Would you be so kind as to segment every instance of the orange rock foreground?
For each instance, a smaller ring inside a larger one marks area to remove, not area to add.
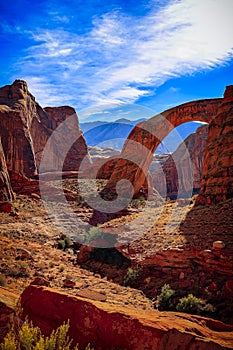
[[[68,295],[46,287],[31,285],[24,290],[21,299],[21,303],[25,315],[28,315],[35,325],[39,326],[45,334],[48,334],[55,328],[65,321],[70,320],[70,329],[69,334],[79,345],[81,350],[85,348],[85,344],[89,343],[97,350],[121,349],[138,350],[173,350],[177,349],[194,350],[208,350],[229,349],[233,349],[233,326],[226,325],[219,321],[202,317],[173,312],[145,311],[139,311],[135,309],[121,306],[117,307],[104,302]]]

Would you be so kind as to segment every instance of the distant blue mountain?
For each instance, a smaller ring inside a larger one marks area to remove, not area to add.
[[[88,146],[98,146],[103,148],[107,148],[111,147],[117,150],[121,150],[126,139],[133,128],[137,124],[146,119],[140,119],[135,121],[131,121],[127,119],[122,118],[112,122],[96,121],[92,122],[80,123],[80,126],[83,132]],[[179,126],[170,133],[163,141],[156,150],[155,154],[162,154],[174,152],[180,144],[187,136],[196,131],[196,129],[203,123],[195,122],[189,122],[183,124]]]
[[[135,121],[131,121],[127,119],[117,119],[115,122],[108,122],[98,121],[94,122],[80,123],[81,130],[84,132],[84,136],[86,140],[88,146],[98,146],[104,148],[108,148],[110,147],[118,150],[122,149],[124,143],[130,132],[136,124],[146,119],[140,119]]]

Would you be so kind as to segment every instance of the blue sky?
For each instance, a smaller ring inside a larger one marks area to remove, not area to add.
[[[126,0],[103,1],[93,0],[88,1],[72,0],[63,1],[53,0],[43,1],[16,0],[0,3],[0,29],[1,51],[0,60],[1,70],[1,85],[10,84],[16,78],[26,80],[30,90],[42,106],[73,105],[83,120],[94,114],[96,119],[106,116],[110,119],[115,116],[117,106],[125,112],[121,115],[116,115],[116,119],[123,117],[138,118],[144,116],[148,117],[163,110],[190,100],[222,96],[225,86],[233,83],[233,23],[232,19],[233,7],[233,0],[177,0],[165,1]],[[124,103],[134,106],[138,106],[143,115],[133,112],[127,114],[128,108],[124,109]],[[107,114],[113,108],[114,116]]]

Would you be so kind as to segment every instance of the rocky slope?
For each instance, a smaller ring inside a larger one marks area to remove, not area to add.
[[[34,97],[28,90],[27,83],[21,80],[17,80],[11,85],[6,85],[0,89],[0,135],[5,156],[7,168],[11,177],[15,174],[28,178],[33,178],[38,172],[43,150],[49,138],[50,142],[47,148],[47,158],[44,167],[41,171],[51,171],[62,170],[67,171],[74,170],[78,170],[81,162],[86,156],[86,164],[90,164],[86,143],[80,129],[77,116],[74,109],[68,106],[52,108],[43,108],[36,102]],[[66,147],[72,137],[75,141],[66,156]],[[51,138],[52,133],[59,125],[64,127],[59,129],[59,133],[56,134]]]
[[[198,193],[201,186],[202,174],[204,162],[204,155],[208,133],[208,125],[203,125],[197,129],[196,133],[190,135],[178,148],[172,155],[168,156],[164,163],[156,170],[152,171],[153,185],[163,197],[176,198],[178,194],[182,197],[189,196],[193,193]],[[178,174],[180,174],[180,183],[178,180]],[[192,175],[190,172],[192,169]],[[193,178],[193,181],[189,180]]]
[[[174,203],[167,203],[164,207],[159,222],[156,222],[157,213],[154,208],[143,213],[142,221],[150,224],[151,228],[140,239],[118,248],[131,264],[132,268],[138,270],[138,277],[132,283],[145,292],[113,283],[113,281],[122,280],[128,270],[119,264],[105,263],[105,277],[102,268],[104,262],[89,260],[93,273],[77,265],[77,258],[72,248],[62,251],[55,248],[60,236],[59,229],[54,226],[41,201],[18,196],[14,203],[17,216],[11,216],[0,212],[0,231],[2,235],[0,241],[0,275],[5,276],[5,286],[13,291],[22,292],[29,283],[34,283],[24,291],[22,302],[25,310],[36,324],[40,325],[45,332],[68,318],[72,325],[71,335],[82,344],[89,341],[99,349],[109,349],[120,346],[126,349],[145,349],[145,347],[159,349],[175,349],[182,344],[188,349],[227,349],[232,347],[232,328],[218,321],[190,315],[155,311],[151,300],[144,296],[156,297],[162,285],[167,282],[182,295],[187,295],[188,292],[201,293],[200,297],[211,298],[219,303],[225,320],[228,312],[232,315],[229,306],[233,291],[232,286],[232,199],[222,204],[200,207],[192,207],[183,222],[172,234],[166,232],[165,224],[170,216]],[[127,237],[134,231],[126,228],[135,215],[114,220],[106,224],[106,230],[114,228]],[[0,326],[4,330],[4,321],[13,311],[1,304]],[[84,219],[87,215],[87,208],[80,206],[75,209]],[[173,221],[174,226],[182,213],[180,206]],[[64,223],[70,227],[69,219],[64,216]],[[39,284],[43,286],[50,285],[50,289],[35,286]],[[224,244],[212,244],[221,239]],[[141,222],[135,224],[143,230]],[[0,301],[4,302],[6,291],[2,301],[0,289]]]

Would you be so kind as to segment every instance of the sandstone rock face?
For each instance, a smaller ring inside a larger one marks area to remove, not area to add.
[[[51,171],[62,170],[67,171],[74,170],[78,170],[80,164],[85,157],[85,163],[90,164],[90,160],[84,138],[79,126],[78,118],[73,108],[67,106],[42,109],[40,105],[36,102],[34,97],[28,90],[26,82],[17,79],[12,85],[8,85],[0,88],[0,135],[9,173],[28,178],[33,178],[38,172],[43,151],[46,144],[49,139],[53,141],[49,143],[48,153],[46,161],[41,171]],[[53,131],[62,124],[63,128],[52,138]],[[74,141],[67,154],[66,147],[72,137]]]
[[[52,134],[53,131],[60,125],[65,122],[63,132],[59,132],[59,134],[55,141],[52,145],[54,149],[51,150],[51,157],[49,167],[48,169],[42,169],[40,170],[54,171],[61,169],[65,171],[79,170],[80,163],[84,160],[85,164],[84,167],[90,165],[90,158],[88,154],[87,146],[82,133],[79,126],[79,121],[74,108],[67,106],[61,107],[46,107],[44,110],[46,114],[47,118],[44,119],[45,127],[48,134]],[[43,152],[45,144],[43,139],[41,139],[40,147],[37,144],[36,148],[37,162],[40,162],[41,153]],[[66,151],[65,147],[67,143],[71,137],[75,140],[71,147],[66,156]],[[33,139],[37,139],[42,136],[38,133],[38,126],[35,122],[34,129],[32,132],[35,136]]]
[[[233,197],[233,122],[233,86],[226,87],[226,89],[222,103],[219,107],[217,116],[211,122],[209,126],[209,132],[204,161],[203,177],[201,185],[201,193],[204,197],[206,202],[209,203],[216,201],[221,201]]]
[[[15,315],[15,307],[17,302],[20,296],[16,294],[11,291],[6,289],[2,287],[0,287],[0,342],[1,342],[9,330],[9,323],[14,319]]]
[[[208,125],[203,125],[197,129],[196,133],[190,135],[178,148],[173,154],[166,159],[164,164],[158,169],[152,172],[153,184],[155,187],[163,197],[176,198],[178,194],[182,197],[189,196],[190,194],[199,192],[201,186],[202,174],[204,162],[204,155],[208,133]],[[178,180],[178,174],[180,174],[180,178]],[[191,181],[192,177],[194,181]]]
[[[10,180],[6,164],[5,157],[2,146],[1,142],[1,138],[0,140],[0,201],[10,201],[13,199],[14,195],[11,187]]]
[[[28,91],[26,83],[22,81],[15,81],[14,84],[5,86],[0,89],[0,134],[5,155],[8,171],[13,171],[20,174],[24,174],[25,176],[30,177],[34,175],[36,171],[35,157],[32,140],[29,129],[32,119],[36,113],[36,109],[37,105],[32,95]]]
[[[111,305],[104,301],[91,300],[88,296],[83,298],[73,296],[60,293],[52,289],[44,287],[31,285],[25,289],[21,297],[21,304],[25,315],[29,315],[29,318],[47,334],[65,321],[70,320],[70,328],[69,335],[73,338],[75,342],[79,342],[80,349],[83,350],[88,342],[97,350],[104,350],[116,348],[140,350],[148,349],[155,350],[163,350],[167,349],[174,350],[181,347],[190,350],[209,350],[230,349],[232,344],[232,327],[223,324],[223,323],[205,318],[177,313],[159,312],[154,311],[147,312],[137,311],[128,307],[123,308],[119,307],[113,309]]]

